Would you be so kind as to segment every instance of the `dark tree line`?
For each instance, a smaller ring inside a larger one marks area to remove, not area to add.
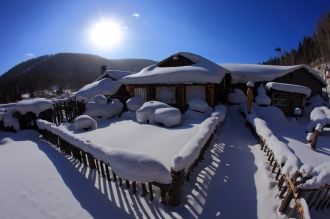
[[[61,88],[69,88],[74,91],[95,80],[101,73],[101,66],[106,65],[107,69],[128,71],[137,72],[143,68],[156,63],[156,61],[140,59],[129,59],[111,60],[103,58],[99,56],[87,54],[60,53],[55,55],[46,55],[23,62],[11,69],[0,77],[0,103],[4,103],[13,102],[21,99],[21,95],[28,93],[33,97],[34,91],[41,91],[45,89],[49,90],[55,85]]]
[[[280,47],[275,48],[275,51],[280,53],[280,55],[275,57],[270,57],[266,62],[262,62],[261,64],[268,65],[291,65],[306,64],[314,66],[321,63],[325,63],[330,62],[330,12],[327,10],[325,14],[321,13],[319,20],[317,21],[316,28],[312,36],[304,36],[302,41],[299,42],[297,49],[292,48],[291,51],[281,51]]]

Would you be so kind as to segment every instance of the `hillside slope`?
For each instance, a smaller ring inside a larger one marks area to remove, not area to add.
[[[19,100],[22,93],[32,93],[38,90],[48,89],[54,85],[71,88],[73,90],[77,90],[86,84],[90,83],[101,74],[101,65],[106,65],[108,70],[109,69],[138,72],[143,68],[156,63],[155,61],[143,59],[130,59],[110,60],[96,55],[67,53],[61,53],[54,55],[46,55],[23,62],[14,67],[0,77],[0,103],[5,103]]]

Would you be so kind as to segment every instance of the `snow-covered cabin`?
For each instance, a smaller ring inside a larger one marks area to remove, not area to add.
[[[201,56],[195,54],[184,52],[179,52],[165,59],[157,64],[152,65],[143,69],[138,73],[127,76],[122,79],[123,84],[127,85],[126,89],[130,92],[130,96],[142,96],[146,101],[155,100],[171,105],[183,111],[187,110],[187,103],[193,99],[198,99],[205,100],[211,107],[215,106],[224,94],[225,86],[223,83],[223,79],[229,71],[222,67]]]
[[[252,64],[219,64],[224,68],[230,71],[230,76],[226,78],[227,82],[231,84],[231,89],[238,88],[244,91],[247,90],[246,83],[250,81],[254,82],[255,86],[254,94],[256,94],[256,88],[258,88],[261,83],[275,82],[289,84],[299,85],[307,87],[311,90],[311,96],[318,95],[322,96],[322,88],[325,88],[327,85],[326,81],[319,75],[317,71],[310,67],[306,65],[284,66],[262,65]]]
[[[271,98],[271,105],[273,105],[279,108],[283,111],[285,115],[290,116],[294,116],[295,109],[298,108],[302,110],[304,109],[305,103],[305,99],[309,97],[311,93],[311,90],[305,86],[289,84],[273,82],[268,82],[266,86],[268,90],[268,94]]]

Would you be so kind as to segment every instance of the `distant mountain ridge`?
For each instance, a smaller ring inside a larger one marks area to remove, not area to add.
[[[146,67],[156,63],[156,61],[144,59],[107,59],[96,55],[71,53],[60,53],[53,55],[46,55],[31,59],[15,66],[1,76],[0,77],[0,103],[5,103],[18,100],[22,93],[33,93],[34,91],[47,89],[54,85],[71,88],[71,89],[76,90],[96,79],[101,73],[101,66],[106,65],[108,70],[117,70],[137,72]]]

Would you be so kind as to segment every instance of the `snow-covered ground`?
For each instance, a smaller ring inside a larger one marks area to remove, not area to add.
[[[274,176],[270,171],[267,158],[248,129],[244,126],[245,120],[239,113],[238,106],[229,106],[225,120],[220,126],[203,160],[193,171],[189,181],[184,183],[182,202],[181,206],[177,207],[164,206],[160,204],[160,191],[154,186],[154,200],[141,196],[141,190],[138,183],[138,193],[132,195],[132,190],[125,187],[120,188],[118,182],[110,182],[95,170],[86,167],[72,158],[60,152],[42,139],[39,133],[29,130],[12,133],[0,132],[0,195],[0,218],[159,218],[285,218],[286,215],[278,212],[281,200],[277,197],[279,193]],[[166,129],[154,125],[133,123],[116,118],[98,123],[99,139],[100,143],[105,143],[107,137],[111,139],[108,144],[117,145],[122,141],[132,141],[132,147],[142,148],[144,141],[151,142],[155,145],[175,147],[175,142],[184,141],[176,136],[168,133],[146,135],[141,137],[141,132],[137,133],[135,125],[142,127],[147,134],[149,129],[156,129],[161,132]],[[298,123],[288,122],[284,129],[274,124],[274,118],[269,118],[267,122],[271,127],[275,135],[283,135],[282,141],[286,143],[296,152],[295,147],[305,147],[301,157],[297,154],[303,163],[307,160],[315,165],[324,162],[316,156],[308,158],[311,153],[316,153],[325,159],[330,158],[328,142],[330,129],[326,128],[322,131],[317,144],[317,150],[313,151],[305,144],[306,134],[304,130],[309,118],[299,117]],[[311,210],[311,218],[328,218],[329,214],[328,210],[319,211]],[[80,135],[87,135],[95,130],[86,132],[75,131],[70,125],[68,130]],[[192,125],[188,123],[180,126],[174,131],[185,131],[181,126]],[[156,151],[161,157],[165,157],[167,152]],[[126,137],[125,139],[113,137],[119,135]],[[166,145],[162,145],[162,141],[166,141]]]

